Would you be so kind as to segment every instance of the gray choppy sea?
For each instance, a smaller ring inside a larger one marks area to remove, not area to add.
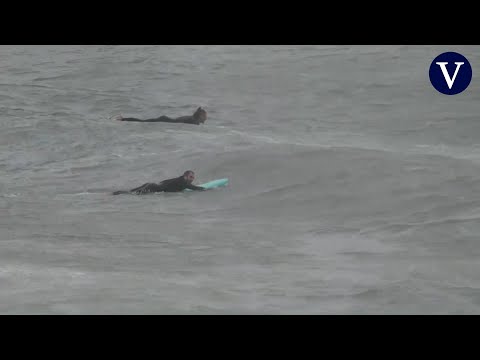
[[[480,46],[0,46],[0,314],[480,314],[480,84],[478,80]],[[432,87],[428,77],[429,64],[440,52],[458,51],[471,60],[474,80],[466,91],[456,96],[441,95]],[[208,192],[143,196],[111,196],[111,192],[178,175],[186,169],[195,169],[199,183],[228,176],[231,185]],[[208,111],[209,118],[204,125],[123,123],[108,119],[115,114],[140,117],[189,115],[200,105]]]

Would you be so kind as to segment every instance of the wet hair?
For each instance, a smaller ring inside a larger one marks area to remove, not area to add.
[[[203,109],[200,106],[195,112],[193,115],[193,116],[195,119],[199,119],[201,122],[205,122],[207,118],[207,112]]]
[[[187,176],[191,174],[195,175],[194,174],[194,171],[190,170],[188,170],[184,172],[183,176]]]

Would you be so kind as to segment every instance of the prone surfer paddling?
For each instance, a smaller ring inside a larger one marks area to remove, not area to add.
[[[195,175],[193,171],[189,170],[185,171],[183,175],[179,177],[165,180],[159,183],[146,183],[139,187],[133,189],[129,191],[117,191],[113,193],[113,195],[126,194],[132,194],[141,195],[150,193],[163,192],[180,192],[186,189],[189,189],[198,191],[202,191],[206,190],[205,188],[198,186],[193,185],[192,183],[195,179]]]
[[[135,118],[124,118],[120,115],[115,119],[119,121],[142,122],[156,122],[179,123],[194,124],[199,125],[205,122],[207,118],[207,112],[200,107],[194,112],[194,114],[190,116],[183,116],[176,118],[171,118],[167,116],[162,116],[155,118],[147,119],[143,120]]]

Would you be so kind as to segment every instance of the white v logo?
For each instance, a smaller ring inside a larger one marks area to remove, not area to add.
[[[445,79],[449,88],[450,89],[451,89],[453,85],[457,75],[460,67],[465,63],[463,62],[455,62],[456,66],[457,65],[453,78],[450,78],[446,66],[449,63],[447,62],[436,62],[436,64],[440,66]]]

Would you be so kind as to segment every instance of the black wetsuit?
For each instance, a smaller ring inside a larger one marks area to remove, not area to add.
[[[143,120],[135,118],[122,118],[121,121],[143,122],[157,122],[178,123],[194,124],[198,125],[202,122],[197,118],[193,116],[184,116],[176,118],[171,118],[167,116],[161,116],[157,118],[147,119]]]
[[[188,189],[200,191],[206,190],[202,187],[196,186],[192,184],[187,182],[183,176],[179,176],[181,177],[165,180],[158,184],[154,183],[146,183],[141,186],[136,188],[129,191],[117,191],[113,193],[113,195],[124,194],[134,194],[139,195],[151,193],[162,192],[179,192]]]

